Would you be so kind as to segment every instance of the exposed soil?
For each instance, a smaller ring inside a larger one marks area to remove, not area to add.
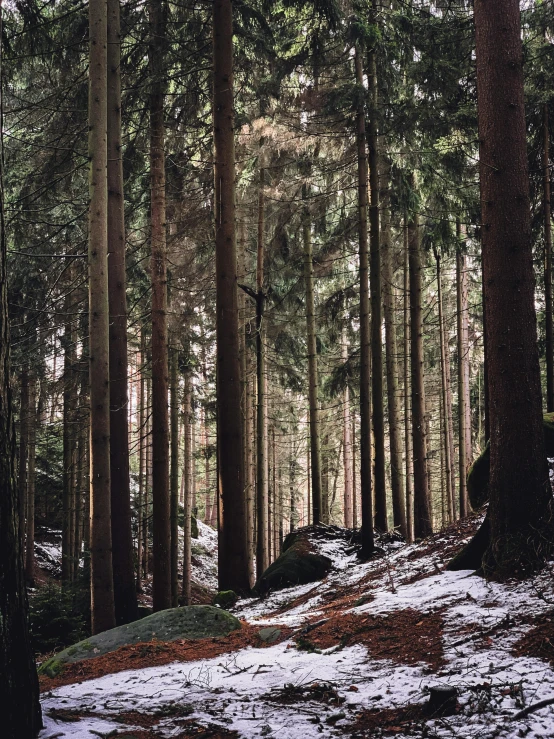
[[[539,616],[535,620],[535,626],[517,642],[513,645],[512,653],[517,656],[528,656],[542,659],[554,666],[554,610]]]
[[[332,684],[323,682],[314,682],[308,685],[304,685],[286,684],[283,689],[270,691],[271,692],[262,697],[266,700],[284,705],[293,705],[301,701],[312,701],[338,707],[344,703],[345,698],[339,695],[336,689]]]
[[[127,670],[140,669],[177,662],[187,662],[216,657],[222,654],[235,652],[250,646],[260,647],[271,646],[262,641],[258,635],[261,628],[242,622],[242,628],[226,636],[196,640],[179,640],[170,642],[154,641],[124,646],[113,652],[79,662],[67,664],[57,677],[51,678],[45,675],[40,675],[40,685],[42,693],[64,685],[78,683]],[[278,643],[290,637],[292,629],[282,627],[279,637],[271,643]]]
[[[353,644],[365,645],[371,657],[375,659],[388,659],[400,664],[415,664],[423,662],[436,669],[444,665],[442,637],[443,625],[441,612],[422,613],[411,609],[404,609],[385,616],[347,613],[336,615],[322,622],[317,622],[305,628],[296,639],[297,647],[309,650],[326,649],[336,646],[347,646]]]
[[[415,729],[421,729],[425,716],[425,707],[420,704],[411,704],[394,709],[376,709],[364,710],[358,714],[356,722],[348,727],[341,727],[343,734],[354,739],[358,739],[380,736],[393,736],[400,733],[408,734]]]

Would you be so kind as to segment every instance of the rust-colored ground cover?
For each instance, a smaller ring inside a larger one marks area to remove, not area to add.
[[[249,646],[263,647],[268,645],[261,640],[258,635],[260,628],[243,622],[241,629],[222,637],[193,640],[181,640],[170,642],[154,641],[124,646],[113,652],[86,660],[66,665],[61,674],[54,678],[50,678],[45,675],[40,676],[40,685],[42,693],[64,685],[78,683],[127,670],[142,669],[155,666],[160,666],[174,662],[188,662],[216,657],[222,654],[238,651]],[[276,641],[280,642],[290,637],[292,632],[290,628],[281,627],[281,633]]]
[[[383,709],[373,709],[365,710],[359,713],[355,722],[347,727],[341,727],[343,734],[349,736],[353,739],[361,739],[365,737],[384,736],[393,736],[400,733],[411,733],[412,729],[420,729],[425,716],[424,707],[420,704],[411,704],[399,708]]]
[[[306,649],[326,649],[337,645],[346,646],[359,643],[365,646],[373,659],[388,659],[401,664],[415,664],[423,662],[434,668],[440,668],[444,663],[442,640],[442,616],[440,612],[422,613],[409,608],[386,615],[352,614],[354,613],[338,614],[311,628],[304,629],[296,638],[297,646]]]
[[[542,659],[547,661],[554,666],[554,610],[537,617],[531,630],[515,643],[512,649],[513,654],[517,656],[528,656]]]

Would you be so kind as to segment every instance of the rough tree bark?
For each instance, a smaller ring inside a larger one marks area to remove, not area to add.
[[[540,375],[534,299],[535,286],[531,234],[520,11],[518,0],[475,0],[475,14],[479,131],[481,170],[482,242],[484,269],[486,336],[488,351],[490,434],[490,544],[483,560],[485,573],[499,578],[521,574],[541,565],[551,546],[551,493],[544,447]]]
[[[184,520],[183,527],[184,531],[183,542],[182,594],[184,605],[191,605],[191,588],[192,580],[191,557],[191,526],[192,504],[192,391],[191,371],[187,370],[185,374],[184,399],[184,411],[183,415],[184,427]]]
[[[121,55],[120,0],[107,0],[108,23],[107,32],[107,57],[108,73],[107,77],[108,215],[108,272],[110,327],[109,336],[110,400],[110,456],[112,532],[116,532],[112,542],[112,558],[116,623],[123,624],[135,620],[137,616],[137,602],[133,568],[133,544],[131,522],[129,463],[127,327],[124,203],[121,127],[121,83],[120,60]]]
[[[108,257],[107,216],[108,209],[107,164],[107,17],[105,0],[90,0],[89,5],[89,150],[90,172],[89,239],[89,352],[90,384],[90,418],[91,552],[91,617],[93,634],[115,627],[114,594],[112,562],[111,500],[110,495],[110,426],[109,359]]]
[[[176,608],[179,604],[178,571],[178,524],[179,502],[179,371],[179,352],[175,346],[170,349],[170,390],[171,424],[170,483],[170,506],[171,528],[171,586],[172,606]]]
[[[218,568],[219,586],[221,590],[231,589],[237,592],[249,591],[249,583],[243,457],[243,429],[241,413],[238,320],[236,238],[235,227],[235,173],[232,0],[213,0],[213,17],[214,100],[213,105],[214,149],[216,274],[217,410],[219,506],[219,519],[222,524],[219,533]]]
[[[465,254],[461,251],[460,244],[456,255],[457,316],[458,385],[458,410],[459,476],[459,511],[462,518],[468,515],[467,476],[468,468],[467,464],[472,450],[467,448],[468,430],[470,434],[472,430],[466,428],[467,422],[469,399],[469,392],[468,373],[469,367],[468,344],[468,300],[466,263]],[[461,225],[458,220],[457,225],[458,238],[460,239],[462,235]]]

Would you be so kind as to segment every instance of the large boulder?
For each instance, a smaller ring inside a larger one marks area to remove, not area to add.
[[[89,659],[114,651],[123,646],[155,640],[167,642],[183,639],[197,640],[202,638],[224,636],[242,627],[240,621],[225,610],[207,605],[198,605],[169,609],[155,613],[132,623],[120,626],[93,636],[64,650],[42,664],[39,669],[39,673],[54,677],[60,672],[64,664]]]
[[[283,543],[281,555],[269,566],[258,580],[254,589],[258,595],[263,596],[271,591],[293,586],[322,580],[332,567],[332,559],[318,552],[312,540],[312,527],[307,527],[293,532],[286,537]]]
[[[468,496],[473,509],[477,510],[487,503],[489,498],[489,493],[488,489],[490,470],[490,444],[488,442],[483,452],[474,462],[470,468],[468,473],[467,484]],[[554,413],[548,413],[543,415],[543,423],[546,458],[554,458]]]

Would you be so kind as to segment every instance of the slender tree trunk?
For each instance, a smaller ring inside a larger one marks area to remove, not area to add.
[[[173,347],[170,351],[170,370],[171,436],[170,482],[171,528],[171,584],[172,606],[176,608],[179,604],[178,569],[178,551],[179,547],[178,536],[179,490],[179,374],[178,370],[179,354],[177,348]],[[186,480],[185,482],[185,497],[186,495]],[[185,436],[187,430],[185,425]],[[187,523],[185,519],[185,528]]]
[[[362,556],[366,557],[370,555],[374,548],[372,490],[371,455],[371,334],[370,307],[369,272],[368,213],[368,166],[366,142],[365,108],[361,103],[357,113],[358,195],[358,228],[359,250],[360,292],[360,458],[362,546]],[[363,88],[363,70],[360,50],[356,49],[355,60],[357,84]]]
[[[133,568],[133,544],[132,535],[129,467],[127,323],[126,288],[124,202],[121,127],[121,76],[120,67],[121,45],[120,18],[120,0],[107,0],[108,23],[107,34],[108,41],[107,50],[107,135],[108,157],[107,171],[108,185],[108,269],[110,328],[109,334],[110,344],[109,362],[110,374],[110,454],[112,531],[117,533],[113,536],[112,553],[116,624],[125,624],[137,618],[137,602]]]
[[[346,528],[353,528],[353,474],[350,405],[349,388],[346,386],[343,393],[342,413],[343,413],[342,425],[343,437],[343,456],[344,478],[344,522]],[[343,327],[341,342],[341,360],[346,363],[348,356],[348,350],[346,333]]]
[[[269,542],[269,501],[268,478],[268,439],[266,391],[265,328],[263,319],[265,298],[263,286],[264,276],[264,251],[265,229],[264,190],[265,169],[261,165],[260,170],[260,181],[258,191],[258,238],[257,242],[256,299],[256,344],[257,366],[257,465],[257,532],[256,565],[257,571],[260,575],[268,568],[270,559]]]
[[[399,529],[402,536],[407,537],[406,507],[402,479],[402,461],[398,377],[397,347],[394,311],[394,291],[392,261],[392,249],[390,223],[390,208],[389,181],[388,171],[390,166],[387,162],[383,186],[382,209],[382,236],[381,241],[383,292],[383,303],[385,327],[385,342],[388,410],[389,428],[391,484],[394,526]]]
[[[75,334],[73,330],[72,315],[73,306],[71,282],[71,271],[66,287],[68,293],[65,300],[66,321],[64,330],[63,345],[63,458],[62,485],[62,582],[66,587],[73,581],[73,549],[71,544],[73,536],[73,524],[72,515],[74,495],[74,471],[75,423],[76,387],[74,374],[76,357],[75,352]]]
[[[153,539],[153,607],[156,612],[171,607],[171,536],[169,474],[168,353],[166,210],[164,130],[164,81],[163,51],[165,40],[165,4],[156,0],[150,0],[149,10],[151,39],[149,60],[151,80],[150,105],[150,174],[151,196],[151,269],[152,291],[152,463]]]
[[[21,375],[20,386],[20,412],[19,435],[18,466],[18,490],[20,510],[19,509],[20,529],[23,537],[22,541],[22,545],[24,545],[28,474],[27,470],[28,460],[29,410],[29,370],[28,365],[24,365]]]
[[[36,440],[37,418],[36,410],[37,396],[37,379],[34,371],[29,380],[29,392],[28,407],[29,419],[28,452],[28,471],[26,504],[26,534],[25,571],[26,583],[33,588],[35,577],[35,519],[36,463]]]
[[[461,518],[467,516],[468,512],[467,481],[467,461],[471,451],[467,449],[467,407],[469,403],[469,388],[466,379],[466,368],[469,364],[468,352],[467,317],[468,313],[467,298],[467,280],[465,256],[459,248],[456,255],[457,316],[458,386],[458,418],[459,426],[458,430],[459,456],[459,509]],[[458,237],[461,238],[461,227],[458,220],[457,225]]]
[[[2,739],[35,739],[42,724],[38,681],[29,632],[27,595],[25,587],[20,507],[15,472],[16,448],[10,379],[10,346],[6,257],[7,247],[3,203],[3,160],[2,143],[0,138],[0,492],[0,714],[2,718]],[[3,108],[0,89],[0,115]],[[3,36],[0,24],[0,44]]]
[[[356,416],[355,412],[352,412],[352,472],[353,513],[353,528],[358,529],[358,503],[357,486],[356,463]]]
[[[145,339],[144,328],[141,326],[140,367],[139,414],[138,445],[139,445],[139,463],[138,486],[137,513],[137,556],[136,587],[138,593],[142,592],[143,533],[144,522],[145,490],[145,443],[146,423],[145,400]]]
[[[381,250],[380,239],[379,180],[379,145],[377,119],[378,100],[377,54],[374,46],[368,53],[368,89],[370,109],[369,114],[368,133],[370,199],[369,219],[370,223],[370,283],[371,305],[371,355],[372,377],[372,416],[375,454],[374,463],[374,484],[375,526],[382,531],[388,530],[385,466],[385,444],[383,390],[382,330]],[[372,0],[370,15],[373,23],[377,23],[377,0]]]
[[[489,375],[490,449],[489,513],[491,528],[490,544],[483,561],[486,573],[499,577],[519,575],[542,564],[551,547],[551,491],[544,449],[540,372],[537,342],[527,156],[520,10],[518,0],[475,0],[475,15],[479,129],[481,172],[482,238]]]
[[[544,215],[544,274],[545,296],[545,325],[546,333],[545,342],[546,364],[547,396],[547,412],[554,412],[554,334],[552,280],[552,234],[551,211],[551,186],[550,163],[550,133],[548,103],[543,105],[543,193]]]
[[[440,344],[441,394],[443,414],[441,434],[443,438],[444,447],[444,477],[445,487],[446,517],[449,522],[453,521],[455,516],[453,477],[454,473],[453,466],[451,439],[449,434],[450,428],[449,410],[447,397],[448,391],[447,364],[449,362],[443,307],[441,259],[439,252],[435,249],[436,270],[437,274],[438,296],[439,328]]]
[[[192,504],[192,410],[191,400],[192,396],[191,374],[188,369],[185,374],[184,401],[184,476],[185,483],[184,498],[184,514],[183,565],[182,596],[185,605],[191,605],[191,586],[192,580],[191,557],[191,526]]]
[[[317,343],[316,336],[313,262],[313,251],[310,216],[307,204],[305,204],[303,219],[304,275],[306,298],[307,341],[308,365],[309,424],[310,438],[311,464],[311,491],[313,524],[317,525],[323,520],[321,467],[320,432],[318,389]],[[307,201],[307,186],[303,185],[303,200]]]
[[[236,277],[237,271],[235,223],[235,175],[232,0],[213,0],[213,17],[214,99],[213,104],[215,159],[216,289],[217,387],[218,478],[220,489],[218,499],[220,504],[219,519],[222,525],[219,532],[218,568],[220,590],[231,589],[238,593],[249,591],[246,508],[243,461],[243,431],[241,414],[237,287]]]
[[[146,450],[145,451],[145,482],[144,495],[143,518],[143,573],[145,580],[149,572],[149,532],[150,524],[149,520],[150,516],[149,511],[149,494],[152,490],[152,436],[151,431],[152,423],[151,400],[152,396],[151,389],[151,378],[148,376],[146,386],[146,416],[145,439]]]
[[[409,249],[410,313],[412,429],[414,482],[414,533],[416,538],[423,538],[432,534],[432,520],[427,458],[426,410],[425,403],[423,337],[421,254],[419,215],[414,213],[408,227]]]
[[[294,521],[295,499],[295,466],[294,443],[292,435],[290,440],[289,461],[289,533],[294,532]]]
[[[89,145],[90,179],[89,234],[89,346],[90,368],[90,429],[91,539],[91,604],[92,630],[95,634],[115,626],[114,594],[112,563],[111,501],[110,486],[110,429],[109,350],[108,262],[107,216],[108,212],[107,159],[107,9],[105,0],[89,0],[90,47],[89,66]]]

